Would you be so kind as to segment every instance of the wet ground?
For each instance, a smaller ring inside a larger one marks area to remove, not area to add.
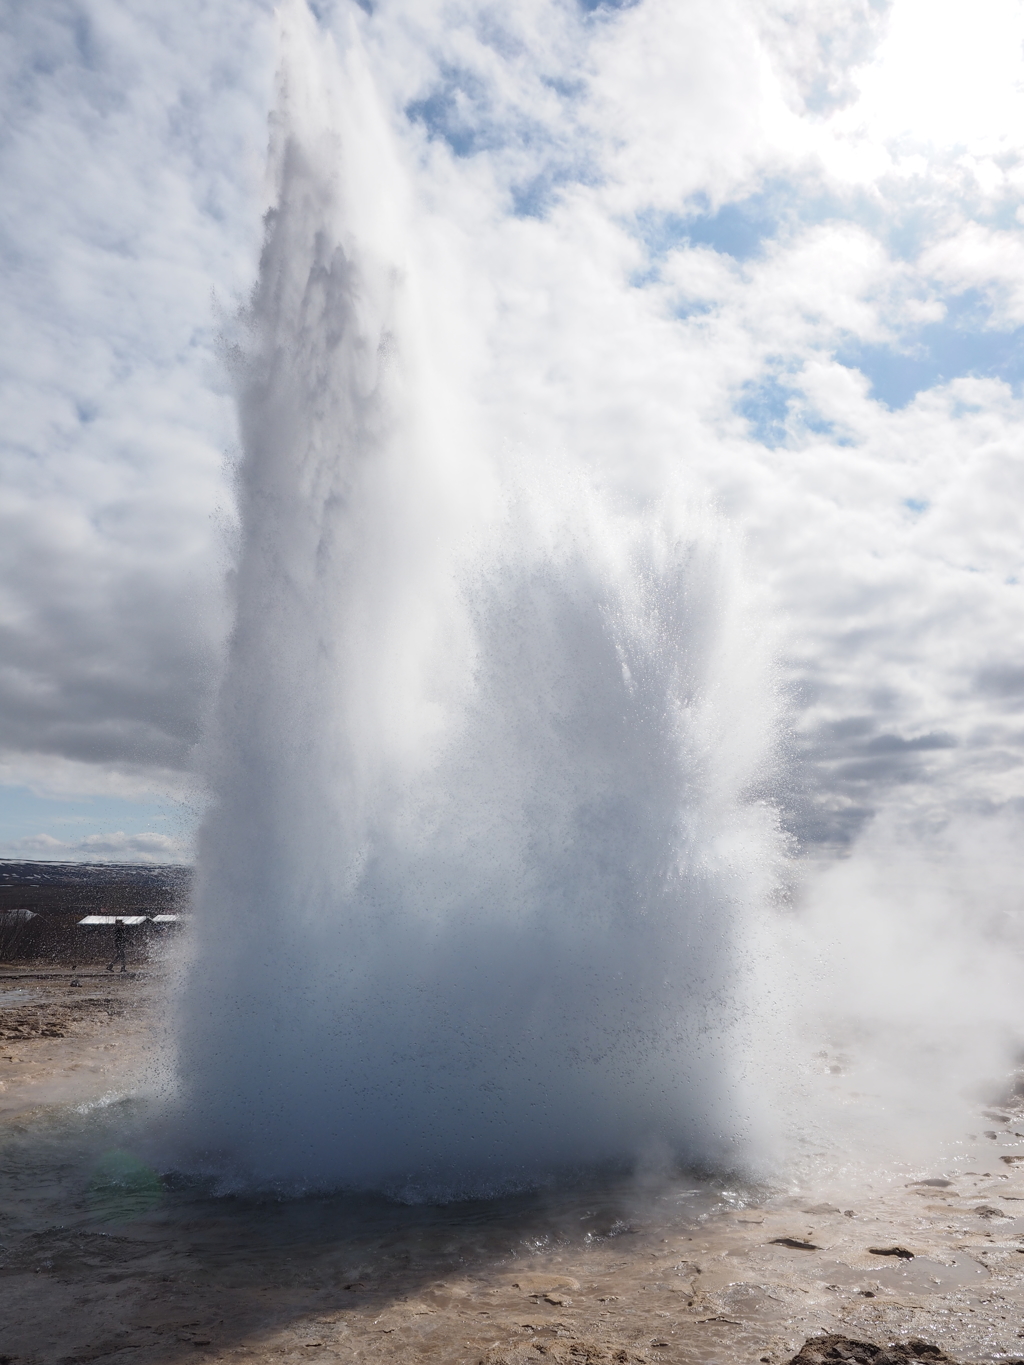
[[[360,1196],[262,1201],[215,1195],[202,1183],[161,1172],[150,1148],[165,1008],[157,974],[0,969],[0,1365],[71,1365],[98,1360],[138,1365],[259,1358],[293,1361],[584,1362],[784,1362],[817,1330],[878,1342],[922,1336],[965,1362],[1024,1360],[1024,1109],[1012,1106],[980,1113],[964,1158],[925,1176],[844,1177],[841,1187],[761,1192],[723,1181],[681,1177],[649,1184],[609,1179],[499,1201],[408,1208]]]

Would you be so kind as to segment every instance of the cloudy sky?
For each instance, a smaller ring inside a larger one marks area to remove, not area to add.
[[[484,0],[322,0],[313,9],[325,31],[357,24],[408,175],[409,193],[439,260],[459,263],[450,308],[465,324],[467,385],[493,440],[581,452],[605,482],[632,493],[680,473],[736,526],[774,631],[789,734],[780,794],[806,853],[840,854],[870,828],[939,829],[964,818],[1013,820],[1024,807],[1024,569],[1019,507],[1024,497],[1024,8],[1014,0],[644,0],[628,5],[549,0],[497,5]],[[0,399],[3,475],[0,614],[0,857],[185,858],[202,796],[191,773],[227,630],[237,432],[222,340],[255,280],[267,194],[264,164],[277,58],[274,8],[254,0],[11,0],[1,20]]]

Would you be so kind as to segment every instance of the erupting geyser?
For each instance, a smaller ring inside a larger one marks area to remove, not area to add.
[[[194,956],[181,1009],[181,1077],[196,1146],[258,1181],[456,1193],[499,1187],[568,1165],[629,1161],[652,1149],[692,1160],[737,1161],[760,1104],[749,1058],[756,924],[777,877],[783,848],[772,808],[750,796],[771,754],[771,683],[728,537],[679,494],[652,504],[603,493],[588,473],[586,455],[502,458],[499,442],[466,433],[438,358],[396,156],[356,41],[338,56],[297,4],[283,19],[285,51],[271,157],[277,192],[237,377],[243,445],[235,627],[207,761],[214,801],[201,836]]]

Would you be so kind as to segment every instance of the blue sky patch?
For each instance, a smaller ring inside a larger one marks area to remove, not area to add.
[[[678,320],[685,321],[691,318],[706,316],[713,311],[714,305],[707,300],[687,299],[677,305],[672,311],[672,316]],[[648,282],[652,276],[652,272],[648,272],[646,276],[638,276],[633,279],[633,284],[640,285]]]
[[[182,836],[184,824],[191,825],[194,818],[175,803],[150,799],[137,801],[109,796],[75,797],[43,797],[24,787],[2,785],[0,789],[0,857],[24,857],[44,859],[63,856],[59,851],[21,851],[18,847],[21,841],[42,834],[72,845],[91,836],[123,832],[129,835],[158,833],[174,838]]]
[[[947,301],[947,315],[942,321],[925,325],[900,345],[890,346],[848,342],[836,351],[836,359],[845,366],[861,371],[871,382],[871,396],[893,410],[903,409],[921,392],[959,377],[969,375],[998,378],[1016,386],[1024,376],[1024,328],[1001,332],[983,327],[989,307],[974,290]]]
[[[408,118],[423,125],[431,139],[440,139],[446,142],[457,157],[467,157],[498,144],[502,140],[496,135],[488,136],[486,127],[482,126],[475,105],[484,93],[479,82],[471,73],[451,70],[444,73],[444,84],[425,98],[410,103],[405,111]],[[477,117],[467,117],[471,108]]]
[[[513,185],[511,189],[513,211],[516,217],[525,217],[542,218],[551,204],[557,188],[566,182],[566,176],[541,174],[520,185]]]
[[[789,435],[787,426],[790,406],[794,396],[793,389],[785,385],[775,376],[769,376],[762,380],[744,385],[743,396],[737,405],[737,410],[750,422],[753,436],[762,444],[773,449],[785,443]]]
[[[846,445],[849,441],[836,433],[835,425],[807,403],[797,384],[787,383],[784,377],[777,373],[745,384],[736,409],[750,423],[752,437],[771,450],[786,444],[797,428],[831,438],[835,444]]]
[[[705,245],[722,254],[729,255],[738,260],[748,260],[760,254],[765,244],[777,234],[780,224],[779,218],[764,195],[756,195],[735,204],[725,204],[713,213],[703,213],[685,221],[684,233],[692,245]]]
[[[770,207],[767,195],[759,194],[734,204],[725,204],[714,212],[699,210],[687,215],[649,210],[637,215],[634,228],[652,257],[663,257],[669,251],[684,244],[708,246],[719,253],[729,255],[738,260],[747,260],[759,254],[766,243],[774,238],[780,225],[779,217]]]
[[[442,74],[442,83],[426,97],[407,104],[405,112],[411,122],[421,124],[430,139],[445,141],[456,158],[468,158],[512,144],[531,152],[535,173],[510,187],[512,213],[518,217],[544,217],[562,187],[573,182],[594,183],[595,169],[578,147],[569,155],[542,124],[523,118],[500,116],[491,104],[489,93],[474,73],[449,67]],[[543,82],[567,100],[578,96],[583,87],[558,89],[554,81]]]
[[[763,189],[743,199],[713,208],[705,197],[697,196],[686,214],[649,210],[637,214],[631,226],[655,260],[682,245],[705,246],[739,261],[754,259],[785,230],[829,221],[837,216],[848,217],[836,196],[810,192],[807,186],[780,180],[767,183]]]
[[[636,7],[642,0],[577,0],[580,10],[589,15],[598,14],[602,11],[614,12]]]

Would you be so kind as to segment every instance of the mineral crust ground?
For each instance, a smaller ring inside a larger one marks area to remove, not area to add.
[[[924,1340],[961,1363],[1024,1359],[1024,1109],[1019,1100],[982,1112],[964,1142],[972,1157],[947,1168],[782,1192],[695,1176],[582,1184],[485,1202],[410,1207],[371,1197],[254,1198],[159,1170],[150,1157],[153,1098],[169,1044],[165,982],[156,966],[119,973],[32,963],[0,970],[0,1365],[169,1365],[173,1362],[445,1362],[450,1365],[664,1361],[698,1365],[788,1362],[808,1338],[827,1333],[871,1344]]]

